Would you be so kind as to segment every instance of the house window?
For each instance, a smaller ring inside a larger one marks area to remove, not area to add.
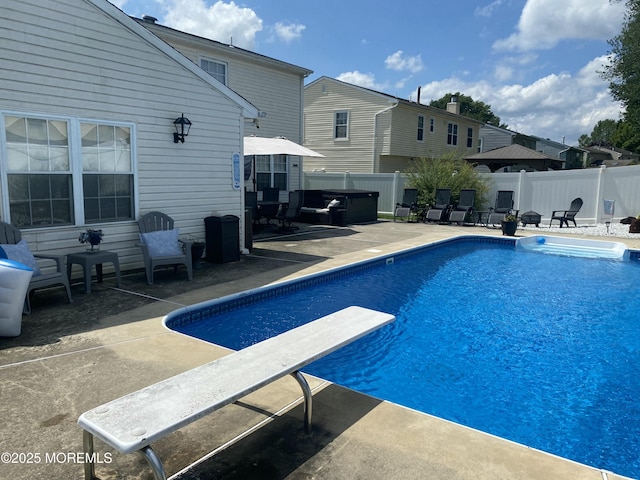
[[[430,133],[434,133],[435,129],[435,120],[434,118],[430,118],[429,125],[429,131]]]
[[[473,146],[473,129],[474,128],[470,127],[467,130],[467,148],[472,148]]]
[[[452,123],[448,123],[447,144],[448,145],[453,146],[457,146],[458,126],[457,124]]]
[[[349,115],[348,111],[341,111],[335,112],[334,123],[334,139],[348,139],[348,129]]]
[[[227,86],[227,67],[226,63],[219,62],[211,60],[201,59],[200,64],[201,68],[211,75],[217,80]]]
[[[85,222],[90,223],[131,219],[134,215],[133,204],[133,173],[131,143],[131,132],[129,127],[114,125],[105,125],[90,123],[81,123],[81,131],[84,208]]]
[[[417,136],[417,140],[421,143],[424,139],[424,116],[420,115],[418,117]]]
[[[265,188],[273,187],[278,188],[282,191],[288,190],[288,184],[287,155],[256,155],[256,182],[257,190],[261,192]]]
[[[132,219],[134,215],[133,200],[133,165],[131,147],[131,126],[73,122],[68,119],[59,119],[6,115],[4,119],[4,139],[7,153],[2,182],[6,182],[9,202],[3,213],[15,227],[22,228],[68,225]]]

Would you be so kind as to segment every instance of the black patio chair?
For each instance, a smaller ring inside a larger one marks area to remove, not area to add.
[[[404,189],[402,202],[397,203],[395,207],[393,220],[396,221],[396,218],[406,218],[408,223],[416,219],[418,212],[418,190],[414,188]]]
[[[505,191],[501,190],[496,193],[496,198],[494,206],[490,211],[487,222],[487,225],[491,225],[500,224],[506,215],[510,213],[514,215],[517,218],[519,211],[513,209],[515,192],[513,191]]]
[[[299,190],[289,192],[289,201],[286,207],[283,205],[278,213],[277,218],[281,224],[278,230],[281,232],[291,232],[300,228],[292,225],[292,221],[300,217],[300,214],[304,199],[303,195],[303,191]]]
[[[577,226],[575,219],[576,214],[578,213],[581,208],[583,204],[583,200],[580,198],[575,198],[571,203],[569,210],[560,210],[552,212],[551,219],[549,224],[550,228],[553,220],[558,220],[560,223],[560,228],[562,228],[563,224],[569,227],[569,220],[576,226]]]
[[[425,218],[425,222],[433,221],[438,222],[442,222],[446,221],[447,214],[451,206],[451,189],[447,188],[440,188],[436,190],[435,201],[433,205],[428,209]]]
[[[461,224],[465,222],[471,214],[475,201],[475,195],[476,191],[473,189],[462,189],[459,196],[459,200],[457,204],[450,213],[449,218],[449,222],[451,223],[455,222]]]

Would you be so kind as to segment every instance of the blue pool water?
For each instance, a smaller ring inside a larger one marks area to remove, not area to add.
[[[338,276],[279,296],[261,295],[262,299],[237,308],[226,307],[206,320],[189,322],[173,329],[237,350],[352,304],[395,314],[396,322],[307,367],[305,371],[344,386],[570,459],[632,477],[640,477],[640,329],[639,308],[640,266],[637,261],[626,262],[563,257],[518,251],[507,243],[484,243],[477,241],[453,241],[427,251],[394,258],[392,262]]]

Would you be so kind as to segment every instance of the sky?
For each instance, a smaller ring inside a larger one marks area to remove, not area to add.
[[[250,50],[313,71],[306,84],[324,75],[406,99],[416,100],[419,86],[421,90],[421,102],[426,104],[447,94],[459,92],[490,105],[492,111],[511,130],[577,146],[579,135],[590,134],[599,120],[620,119],[621,107],[609,94],[608,83],[599,76],[607,63],[611,48],[608,41],[620,33],[624,19],[624,2],[605,0],[463,0],[439,1],[395,0],[390,3],[358,0],[270,0],[219,1],[213,0],[109,0],[130,16],[152,15],[162,25]]]

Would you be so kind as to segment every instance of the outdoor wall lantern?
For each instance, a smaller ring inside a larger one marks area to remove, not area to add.
[[[182,115],[173,122],[176,130],[174,133],[174,144],[179,142],[184,143],[186,135],[187,137],[191,128],[192,122],[182,114]]]

